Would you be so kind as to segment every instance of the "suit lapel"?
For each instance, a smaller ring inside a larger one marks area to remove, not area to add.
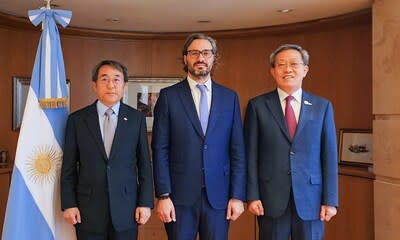
[[[186,78],[185,80],[180,83],[179,86],[179,94],[184,110],[191,122],[194,128],[198,133],[200,136],[204,137],[203,131],[202,130],[201,125],[196,109],[191,92],[191,90],[188,82]]]
[[[96,106],[96,102],[92,104],[88,110],[88,115],[86,119],[85,119],[88,129],[96,143],[97,148],[98,147],[104,158],[105,159],[107,159],[107,156],[105,150],[100,128],[99,123],[98,115]]]
[[[279,96],[276,90],[273,93],[266,96],[266,102],[265,102],[267,107],[270,111],[273,117],[277,123],[281,130],[289,141],[290,141],[290,136],[287,128],[286,123],[282,109],[282,107],[280,101]]]
[[[220,86],[213,81],[212,82],[212,98],[211,102],[210,111],[206,134],[212,130],[216,125],[216,123],[218,119],[219,113],[221,112],[222,106],[221,107],[222,103],[223,105],[221,97],[222,95]]]
[[[122,136],[127,128],[126,124],[128,123],[128,110],[126,106],[126,105],[121,102],[118,114],[118,119],[117,128],[116,128],[111,149],[110,153],[109,160],[113,158],[116,153],[117,155],[116,147],[121,145],[120,143],[120,139],[123,139]]]
[[[304,129],[304,127],[307,123],[308,121],[312,119],[313,114],[312,113],[313,108],[312,103],[312,101],[309,94],[303,91],[302,97],[301,108],[298,124],[296,131],[295,138],[296,140],[296,136],[301,134],[302,129]]]

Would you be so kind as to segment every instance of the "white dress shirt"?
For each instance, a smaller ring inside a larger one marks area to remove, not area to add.
[[[97,100],[97,104],[96,104],[100,127],[102,138],[104,138],[104,130],[103,132],[104,123],[106,116],[105,114],[106,110],[110,107],[108,107],[101,102]],[[116,130],[118,120],[118,116],[120,104],[120,101],[110,108],[112,108],[114,112],[114,113],[111,117],[111,118]]]
[[[187,78],[191,91],[191,92],[195,105],[198,116],[200,116],[199,108],[200,102],[200,98],[201,94],[200,90],[197,86],[199,83],[192,79],[188,76]],[[210,112],[211,103],[212,91],[212,82],[210,78],[204,83],[203,83],[206,87],[207,100],[208,106],[208,111]]]
[[[302,91],[301,87],[300,89],[293,93],[292,95],[294,98],[291,102],[292,107],[295,115],[296,121],[298,123],[301,107]],[[284,115],[285,115],[286,99],[286,97],[290,94],[288,94],[279,88],[277,88],[278,93],[282,109]]]

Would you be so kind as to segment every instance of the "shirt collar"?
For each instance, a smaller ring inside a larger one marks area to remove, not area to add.
[[[192,79],[188,76],[187,77],[187,78],[189,85],[192,90],[198,88],[195,86],[199,84],[199,83]],[[204,84],[206,87],[208,92],[209,91],[211,90],[211,87],[212,83],[211,78],[208,78],[206,82],[202,84]]]
[[[97,110],[99,114],[99,115],[103,116],[108,108],[109,108],[100,101],[97,101],[96,106],[97,106]],[[118,116],[120,104],[120,102],[119,100],[116,104],[111,107],[113,110],[116,116]]]
[[[301,102],[302,94],[302,88],[299,89],[295,92],[292,94],[291,94],[294,98],[296,101],[300,103]],[[280,101],[282,102],[285,101],[286,98],[289,94],[282,90],[283,89],[277,88],[278,93]]]

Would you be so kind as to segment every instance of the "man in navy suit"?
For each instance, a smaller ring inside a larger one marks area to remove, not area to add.
[[[195,240],[198,232],[200,239],[215,240],[221,240],[228,239],[228,230],[229,220],[236,220],[244,210],[243,200],[246,196],[246,166],[244,144],[238,97],[235,92],[220,85],[211,79],[211,74],[217,62],[218,57],[217,48],[215,40],[208,36],[196,33],[189,36],[184,44],[182,53],[183,57],[184,69],[187,73],[187,78],[172,86],[161,90],[160,95],[155,106],[152,145],[156,196],[158,200],[156,206],[158,216],[164,223],[169,240]]]
[[[249,101],[246,112],[244,126],[246,149],[246,154],[248,162],[248,210],[258,216],[259,240],[288,240],[289,236],[296,240],[316,240],[323,239],[324,222],[329,220],[337,213],[338,199],[337,144],[332,104],[327,100],[316,96],[302,90],[302,82],[308,71],[309,56],[306,50],[295,44],[286,44],[279,47],[270,55],[271,73],[277,84],[277,89],[273,91],[257,97]]]
[[[138,225],[146,223],[150,216],[153,205],[152,172],[148,147],[145,118],[143,114],[126,105],[121,101],[128,77],[127,70],[121,63],[110,60],[104,60],[95,67],[92,74],[93,88],[97,96],[96,102],[71,114],[67,122],[63,161],[61,175],[61,203],[65,219],[68,223],[76,225],[77,240],[130,240],[137,239]],[[109,131],[104,122],[116,130],[110,134],[112,145],[107,147],[106,135]],[[105,112],[110,112],[109,117],[105,116]]]

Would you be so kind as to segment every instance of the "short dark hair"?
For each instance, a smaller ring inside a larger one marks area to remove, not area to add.
[[[183,47],[182,52],[182,56],[183,70],[186,72],[188,72],[188,68],[183,59],[183,56],[187,55],[188,48],[194,40],[200,39],[209,41],[212,47],[212,51],[214,55],[214,62],[212,70],[218,65],[219,56],[217,47],[216,40],[209,36],[204,34],[205,33],[194,33],[190,35],[189,35],[185,41]]]
[[[128,82],[128,72],[126,67],[121,63],[117,61],[111,60],[102,60],[102,61],[95,65],[95,66],[92,71],[92,81],[95,82],[97,81],[99,70],[101,67],[107,65],[112,67],[118,70],[123,73],[124,81],[124,82]]]
[[[299,45],[293,44],[284,44],[280,46],[271,53],[269,58],[271,67],[275,67],[275,59],[278,54],[283,51],[286,50],[292,49],[297,51],[301,54],[304,65],[308,65],[309,63],[309,55],[307,51]]]

